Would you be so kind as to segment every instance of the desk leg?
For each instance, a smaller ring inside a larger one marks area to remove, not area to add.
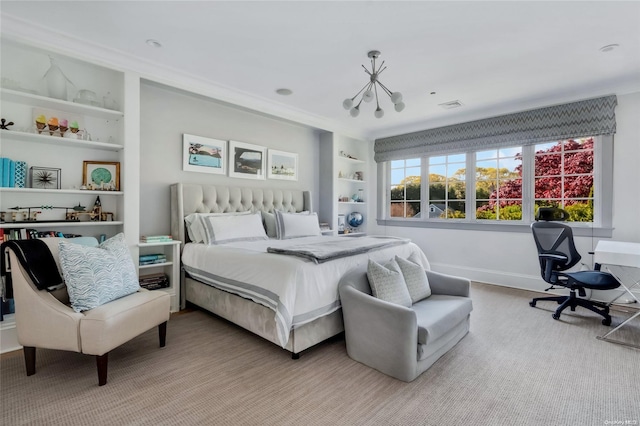
[[[640,316],[640,310],[613,329],[608,332],[602,336],[595,337],[599,340],[602,340],[634,348],[640,349],[640,345],[636,345],[608,338],[610,335],[618,330],[635,318]]]

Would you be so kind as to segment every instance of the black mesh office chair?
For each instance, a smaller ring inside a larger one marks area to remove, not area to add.
[[[576,290],[581,297],[587,296],[584,289],[605,290],[614,289],[620,286],[619,282],[610,274],[597,270],[593,271],[563,272],[577,264],[581,258],[574,245],[572,229],[567,225],[556,222],[534,222],[531,226],[538,253],[542,277],[546,281],[552,285],[544,291],[552,290],[557,286],[569,288],[570,292],[569,296],[562,296],[535,298],[530,302],[530,306],[535,307],[537,302],[541,300],[548,300],[555,301],[560,305],[552,316],[558,321],[563,310],[570,306],[572,312],[578,306],[582,306],[604,317],[602,325],[611,325],[611,317],[609,313],[609,308],[606,304],[576,297]]]

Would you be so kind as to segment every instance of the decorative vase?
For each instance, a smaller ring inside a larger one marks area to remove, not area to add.
[[[49,97],[63,100],[67,100],[67,82],[73,84],[66,76],[57,64],[56,60],[50,56],[50,67],[44,75],[43,77],[46,81],[48,93]]]

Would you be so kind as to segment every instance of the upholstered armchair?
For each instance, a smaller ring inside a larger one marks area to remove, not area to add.
[[[425,270],[431,293],[427,298],[413,303],[409,302],[409,307],[373,297],[366,266],[353,269],[343,277],[338,285],[344,320],[346,346],[349,357],[381,372],[403,381],[411,382],[432,365],[463,338],[468,333],[472,303],[469,297],[470,280]]]
[[[36,348],[41,348],[72,351],[96,356],[99,386],[105,385],[107,381],[108,353],[113,349],[158,325],[160,346],[165,347],[167,321],[170,314],[170,298],[167,293],[160,291],[149,291],[141,289],[136,292],[82,312],[76,312],[70,305],[68,292],[64,287],[55,291],[39,290],[13,250],[7,247],[16,311],[15,315],[18,341],[23,346],[27,376],[33,375],[36,371]],[[49,248],[60,272],[59,244],[62,238],[47,238],[43,240]]]

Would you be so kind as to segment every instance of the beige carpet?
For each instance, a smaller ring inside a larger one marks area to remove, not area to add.
[[[279,348],[217,318],[198,311],[175,315],[169,323],[167,348],[158,349],[155,329],[110,353],[108,384],[99,388],[94,358],[67,352],[38,350],[37,375],[26,377],[21,353],[1,357],[1,424],[6,425],[366,425],[640,425],[640,350],[600,341],[594,338],[609,329],[583,308],[556,321],[551,318],[554,302],[540,303],[536,309],[527,306],[531,293],[474,283],[472,290],[474,305],[471,332],[430,369],[411,384],[398,381],[354,361],[347,357],[343,339],[336,339],[305,352],[297,362]],[[631,329],[617,337],[640,343],[640,325],[637,321]],[[628,313],[614,312],[614,325]]]

